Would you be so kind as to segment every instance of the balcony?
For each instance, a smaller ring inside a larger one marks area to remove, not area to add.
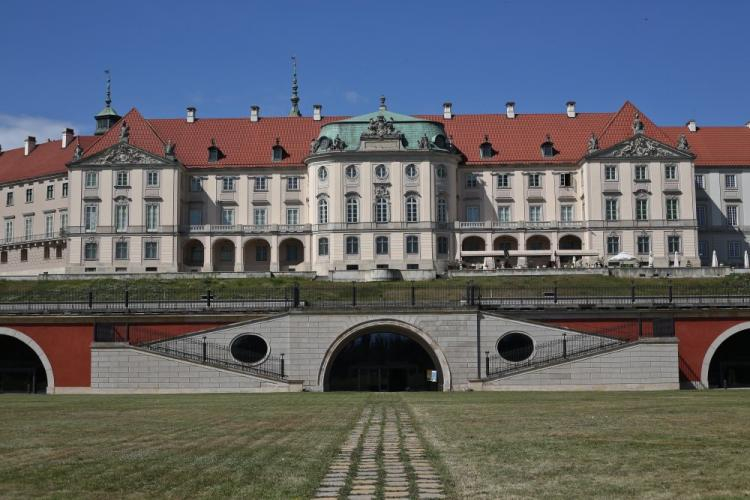
[[[229,203],[237,203],[238,196],[236,191],[220,191],[218,197],[218,202]]]
[[[613,221],[599,220],[543,221],[515,221],[509,222],[487,221],[472,222],[456,221],[454,228],[458,230],[468,231],[487,230],[548,230],[571,229],[598,229],[619,228],[646,229],[679,227],[688,229],[698,227],[695,219],[679,219],[675,220],[659,219],[650,219],[648,220],[617,220]]]
[[[47,242],[50,242],[60,240],[64,240],[67,236],[67,231],[56,231],[47,234],[29,235],[25,235],[17,237],[7,237],[0,239],[0,248],[20,246],[31,246]]]
[[[144,198],[159,199],[161,198],[160,188],[156,187],[146,187],[144,191]]]

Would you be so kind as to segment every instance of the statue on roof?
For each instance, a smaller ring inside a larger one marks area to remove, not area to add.
[[[598,139],[594,133],[592,132],[590,138],[589,136],[588,145],[588,152],[591,153],[596,151],[600,148],[599,147]]]
[[[331,150],[338,151],[344,151],[346,147],[346,146],[345,142],[341,139],[339,135],[337,134],[333,141],[332,145],[331,146]]]
[[[119,138],[120,142],[129,142],[129,132],[130,128],[126,121],[123,121],[120,131],[120,135]]]
[[[686,138],[685,134],[681,134],[679,137],[677,145],[677,149],[681,151],[688,151],[690,150],[690,146]]]
[[[643,122],[640,118],[640,114],[636,111],[634,118],[632,126],[634,135],[643,133],[645,129],[645,126]]]
[[[427,135],[423,135],[419,140],[418,144],[418,148],[424,150],[429,149],[430,147],[430,141]]]
[[[84,150],[80,144],[77,144],[77,145],[74,151],[73,157],[73,161],[76,161],[81,159],[83,155]]]
[[[165,144],[164,149],[165,156],[174,156],[175,144],[170,140]]]
[[[362,135],[363,137],[370,138],[388,139],[395,138],[400,138],[401,134],[395,129],[395,123],[392,117],[388,120],[382,115],[378,115],[377,118],[371,118],[366,131]]]

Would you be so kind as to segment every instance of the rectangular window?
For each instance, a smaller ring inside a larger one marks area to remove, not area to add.
[[[203,188],[202,187],[202,178],[197,176],[192,176],[194,177],[190,177],[190,192],[201,192]]]
[[[255,226],[262,226],[267,224],[267,208],[254,208],[253,213],[253,218]]]
[[[638,254],[650,254],[650,237],[645,235],[637,236],[637,250]]]
[[[154,260],[159,258],[158,253],[158,241],[146,241],[144,244],[144,259]]]
[[[267,179],[266,177],[255,177],[254,182],[254,191],[257,192],[265,192],[268,190]]]
[[[346,255],[359,255],[359,238],[355,236],[347,236],[346,239]]]
[[[728,257],[735,259],[739,258],[741,253],[741,242],[736,240],[728,241]]]
[[[93,242],[87,242],[84,246],[84,259],[90,261],[97,260],[98,256],[98,247],[97,243]]]
[[[43,257],[45,260],[49,260],[50,258],[50,247],[46,245],[45,244],[43,253]]]
[[[54,236],[54,215],[52,214],[46,214],[45,217],[45,236],[46,238],[50,238]]]
[[[413,255],[419,253],[419,241],[418,236],[414,235],[408,235],[406,238],[406,253]]]
[[[388,255],[389,251],[389,240],[387,236],[377,236],[375,242],[376,240],[376,255]]]
[[[617,165],[605,165],[604,178],[605,181],[617,181],[618,179]]]
[[[634,171],[634,179],[637,181],[644,181],[648,180],[648,165],[636,165]]]
[[[231,177],[224,177],[222,180],[222,192],[234,192],[235,190],[235,178]]]
[[[25,216],[24,219],[24,236],[26,240],[28,240],[32,238],[33,234],[33,216]]]
[[[84,188],[98,188],[98,176],[97,172],[93,171],[87,171],[84,175],[84,181],[85,179]]]
[[[93,204],[89,204],[84,207],[84,224],[85,230],[90,232],[95,231],[97,226],[98,220],[98,215],[97,205]]]
[[[698,245],[698,253],[700,258],[705,260],[708,256],[708,242],[705,240],[699,240]]]
[[[529,183],[529,188],[537,188],[541,187],[541,177],[539,173],[533,173],[528,175]]]
[[[705,178],[704,174],[696,174],[695,177],[695,183],[696,187],[703,189],[705,189]]]
[[[498,206],[498,221],[501,222],[506,223],[511,221],[511,207],[508,205]]]
[[[569,222],[573,221],[573,205],[561,205],[561,209],[560,213],[561,217],[561,221],[565,222]]]
[[[155,203],[148,203],[145,205],[146,227],[146,231],[154,231],[158,230],[159,222],[159,205]]]
[[[605,219],[608,221],[614,221],[618,220],[618,199],[605,199]]]
[[[672,181],[677,180],[677,165],[671,164],[667,164],[669,165],[665,165],[665,180]]]
[[[439,236],[437,239],[437,253],[443,255],[448,254],[449,250],[449,242],[447,237],[443,236]]]
[[[681,252],[681,236],[668,236],[668,251],[671,255],[675,252]]]
[[[738,205],[727,205],[726,210],[726,215],[727,225],[732,226],[739,226],[738,214],[739,215]]]
[[[61,212],[60,215],[60,229],[61,231],[65,231],[67,229],[68,225],[68,213],[66,212]]]
[[[115,206],[115,231],[124,231],[127,229],[128,219],[128,205],[123,204],[119,204]]]
[[[13,238],[13,220],[7,219],[5,221],[5,242],[11,242]]]
[[[8,191],[6,195],[6,206],[13,206],[14,204],[14,199],[13,194],[15,194],[11,191]]]
[[[560,187],[571,187],[572,185],[571,173],[561,173],[560,176]]]
[[[25,199],[26,203],[32,203],[33,201],[33,189],[31,188],[27,188],[25,194]]]
[[[203,207],[200,205],[189,206],[189,225],[193,226],[203,225],[202,217],[203,211]]]
[[[479,222],[480,218],[480,210],[479,206],[474,205],[470,205],[466,207],[466,220],[469,222]]]
[[[648,199],[636,199],[635,203],[636,213],[636,220],[643,221],[648,220]]]
[[[128,260],[128,241],[116,241],[115,246],[115,260]]]
[[[670,198],[666,200],[666,220],[679,220],[679,200],[675,198]]]
[[[321,256],[328,256],[329,254],[329,242],[328,238],[322,237],[324,238],[319,238],[318,243],[318,255]]]
[[[300,212],[299,208],[287,208],[286,215],[286,220],[287,225],[295,225],[299,224],[299,212]]]
[[[68,182],[64,182],[62,185],[62,196],[63,198],[67,198],[69,193],[68,192]]]
[[[287,191],[299,191],[300,189],[300,178],[295,176],[296,177],[287,177]]]
[[[149,187],[158,187],[159,185],[159,172],[157,171],[148,171],[146,175],[146,186]]]
[[[728,189],[736,189],[737,187],[737,182],[736,175],[734,174],[726,174],[725,177],[725,188]]]
[[[700,205],[696,207],[696,216],[697,224],[700,226],[705,226],[706,224],[706,207],[701,205]]]
[[[54,185],[51,184],[46,187],[46,198],[47,200],[51,200],[54,199]]]
[[[474,188],[478,187],[478,177],[475,173],[471,173],[466,175],[465,180],[465,184],[466,188]]]
[[[607,236],[607,253],[610,255],[617,255],[620,251],[620,240],[619,236]]]
[[[221,211],[221,224],[224,225],[230,225],[228,226],[234,225],[235,221],[235,212],[234,208],[228,208],[224,207]]]
[[[529,205],[529,222],[542,222],[542,205]]]
[[[118,171],[117,173],[116,171],[116,176],[115,187],[125,187],[129,186],[129,175],[127,171]]]
[[[497,188],[504,189],[504,188],[508,188],[510,187],[509,180],[509,175],[507,174],[498,174],[497,177]]]

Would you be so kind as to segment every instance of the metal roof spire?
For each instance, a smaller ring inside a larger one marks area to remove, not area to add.
[[[111,107],[111,101],[112,103],[111,94],[111,77],[110,70],[108,69],[104,71],[107,76],[106,86],[105,99],[105,104],[107,108]]]
[[[289,113],[289,116],[301,116],[298,104],[300,100],[298,96],[297,71],[297,66],[296,57],[292,55],[292,70],[293,68],[292,77],[292,92],[291,99],[292,107]]]

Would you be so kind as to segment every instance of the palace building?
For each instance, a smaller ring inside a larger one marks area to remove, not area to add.
[[[701,127],[692,120],[684,126],[658,126],[629,101],[615,112],[581,112],[569,101],[561,113],[523,114],[509,101],[502,113],[460,115],[446,102],[440,114],[411,116],[390,111],[383,97],[376,111],[356,117],[328,116],[315,104],[311,116],[301,116],[295,75],[290,116],[266,117],[253,105],[248,116],[233,118],[202,118],[192,106],[182,118],[144,118],[135,107],[122,117],[113,109],[108,84],[105,107],[96,117],[95,136],[78,136],[68,128],[59,140],[40,143],[30,136],[22,148],[0,152],[0,274],[191,272],[299,272],[344,279],[431,278],[457,266],[482,269],[605,266],[623,257],[643,266],[742,266],[748,241],[744,233],[750,212],[744,193],[750,191],[750,128],[746,126]]]

